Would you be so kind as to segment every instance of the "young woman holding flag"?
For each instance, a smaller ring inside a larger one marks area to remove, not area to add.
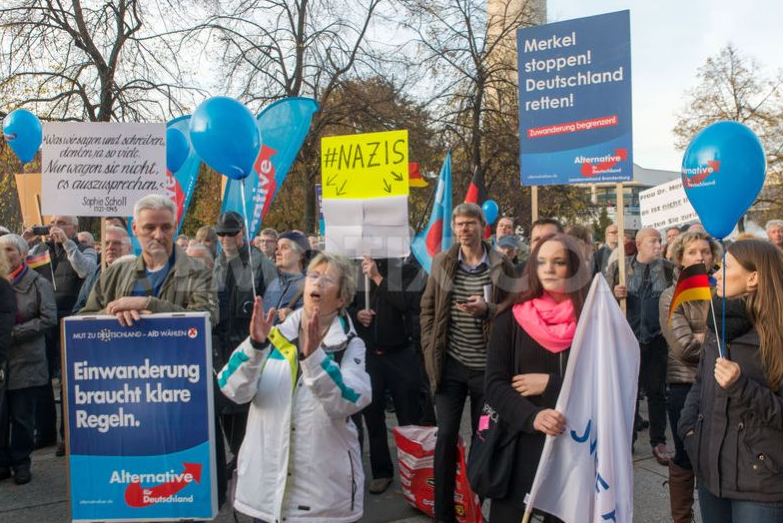
[[[492,498],[490,519],[492,523],[520,522],[525,512],[524,499],[532,484],[547,435],[557,436],[565,430],[566,418],[554,409],[565,372],[569,351],[589,287],[591,272],[585,263],[583,248],[567,235],[558,233],[544,237],[533,250],[521,280],[528,283],[527,290],[509,300],[512,305],[497,317],[493,325],[487,352],[485,383],[485,402],[496,411],[506,430],[517,434],[516,450],[506,493],[503,498]],[[544,521],[549,523],[560,520],[546,514]]]
[[[728,248],[723,267],[715,274],[717,296],[728,299],[724,323],[721,300],[714,301],[716,321],[708,321],[708,329],[698,370],[681,415],[678,429],[699,484],[699,502],[703,521],[713,523],[737,523],[741,522],[770,523],[783,521],[783,376],[783,253],[770,243],[759,240],[740,240]],[[726,340],[721,343],[715,332]]]

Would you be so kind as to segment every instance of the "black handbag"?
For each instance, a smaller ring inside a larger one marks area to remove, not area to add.
[[[515,463],[518,434],[510,429],[499,417],[497,412],[488,404],[484,402],[477,431],[472,443],[466,466],[467,476],[471,487],[476,494],[483,498],[498,499],[505,498],[508,491],[511,476]]]

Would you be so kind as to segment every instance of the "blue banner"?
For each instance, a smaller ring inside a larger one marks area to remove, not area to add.
[[[177,231],[174,238],[178,235],[196,185],[201,162],[190,141],[189,126],[191,115],[187,115],[168,121],[167,128],[175,128],[181,131],[188,141],[190,147],[188,156],[178,171],[173,173],[167,169],[167,184],[166,195],[175,203],[177,211],[176,220]],[[128,220],[128,232],[130,236],[135,254],[140,255],[141,248],[132,230],[132,215]]]
[[[315,100],[307,98],[286,98],[273,103],[263,110],[257,118],[261,133],[262,147],[251,174],[243,180],[229,179],[226,185],[221,212],[233,210],[249,220],[248,231],[250,238],[255,237],[275,197],[281,188],[310,128],[312,117],[319,107]],[[241,188],[244,183],[245,201],[243,202]]]
[[[214,449],[215,444],[211,352],[211,326],[205,313],[147,315],[132,327],[122,327],[115,318],[66,318],[63,324],[63,336],[69,447],[70,500],[72,521],[86,521],[185,519],[211,519],[218,513]]]
[[[517,31],[519,86],[520,151],[521,181],[523,185],[542,185],[631,181],[633,174],[632,147],[631,59],[629,10],[521,29]]]

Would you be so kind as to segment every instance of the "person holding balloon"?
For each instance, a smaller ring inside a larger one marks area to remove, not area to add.
[[[723,266],[715,275],[717,296],[731,300],[734,307],[726,312],[726,322],[722,321],[721,301],[715,301],[716,321],[710,323],[695,381],[688,395],[679,423],[679,433],[698,479],[701,514],[704,521],[712,523],[746,522],[767,523],[783,521],[783,375],[783,257],[783,253],[769,242],[758,240],[742,240],[732,244],[728,249]],[[725,324],[724,344],[711,329],[723,333]]]

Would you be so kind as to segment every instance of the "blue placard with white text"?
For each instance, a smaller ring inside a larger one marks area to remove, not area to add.
[[[631,181],[633,176],[632,141],[630,15],[628,10],[527,28],[517,31],[519,87],[520,157],[522,185],[542,185]]]
[[[71,519],[76,522],[97,521],[156,521],[194,519],[213,519],[217,513],[217,498],[214,445],[214,419],[210,321],[207,313],[146,315],[131,327],[122,327],[114,317],[83,318],[71,317],[63,321],[64,373],[67,402]]]

